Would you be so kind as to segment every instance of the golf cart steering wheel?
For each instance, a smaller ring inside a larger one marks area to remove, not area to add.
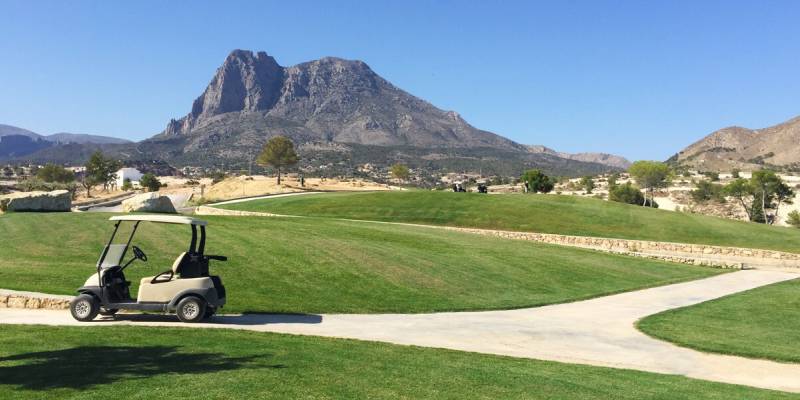
[[[134,245],[133,247],[132,245],[132,250],[135,258],[139,259],[142,261],[147,262],[147,257],[145,253],[138,247]]]

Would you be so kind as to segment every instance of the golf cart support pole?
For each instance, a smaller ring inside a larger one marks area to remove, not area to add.
[[[96,267],[96,271],[98,276],[98,285],[102,292],[102,279],[100,273],[102,264],[107,256],[108,250],[114,239],[120,225],[122,221],[117,221],[114,225],[115,227],[113,232],[102,253],[100,258],[97,263]]]

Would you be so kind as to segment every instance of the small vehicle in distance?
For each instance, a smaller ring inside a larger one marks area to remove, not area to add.
[[[181,322],[197,322],[210,317],[226,304],[226,291],[219,276],[209,276],[209,260],[228,261],[226,256],[204,255],[207,222],[187,216],[153,215],[125,215],[111,217],[109,221],[115,221],[115,228],[96,265],[96,273],[90,276],[82,287],[77,290],[79,294],[70,304],[70,312],[77,321],[92,321],[98,314],[112,316],[120,310],[132,310],[175,313]],[[136,260],[147,262],[148,258],[144,251],[131,243],[141,222],[190,225],[191,229],[191,241],[186,251],[180,252],[171,268],[154,276],[141,279],[137,298],[131,298],[129,288],[131,282],[126,280],[124,271]],[[133,223],[130,235],[125,243],[113,244],[121,223]],[[127,262],[123,263],[129,248],[132,254]]]

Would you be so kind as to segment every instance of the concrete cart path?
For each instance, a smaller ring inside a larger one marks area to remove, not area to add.
[[[503,311],[439,313],[429,314],[321,315],[274,315],[260,314],[217,316],[210,323],[180,324],[174,316],[124,315],[115,320],[106,320],[88,324],[75,322],[67,311],[0,309],[0,323],[17,324],[77,325],[85,326],[125,324],[195,328],[226,328],[357,339],[565,362],[640,370],[800,393],[800,365],[704,353],[654,339],[638,331],[634,325],[636,321],[646,316],[670,309],[686,306],[765,285],[800,277],[796,274],[776,271],[746,270],[694,281],[631,292],[578,302],[534,308]]]

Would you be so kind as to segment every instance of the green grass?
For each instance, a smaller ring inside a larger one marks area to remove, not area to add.
[[[209,217],[207,253],[229,255],[229,263],[212,262],[212,272],[221,275],[228,290],[227,312],[296,312],[300,313],[419,312],[516,308],[569,301],[710,276],[719,270],[626,257],[578,249],[537,244],[427,228],[309,218],[273,218]],[[96,260],[112,229],[107,213],[9,213],[0,218],[0,286],[9,289],[71,294],[93,273]],[[140,278],[169,269],[175,256],[189,245],[188,226],[143,223],[133,244],[139,245],[151,257],[148,263],[135,262],[127,271],[128,279],[134,282],[133,296]]]
[[[75,327],[5,326],[0,337],[0,399],[148,399],[152,398],[175,399],[541,399],[734,399],[791,399],[799,396],[779,392],[643,372],[586,366],[366,342],[225,330],[197,330],[180,328],[108,327],[79,328]]]
[[[800,359],[800,278],[762,287],[692,306],[668,311],[648,317],[639,322],[638,327],[649,335],[687,347],[705,351],[798,363]]]
[[[504,195],[423,191],[318,194],[267,199],[220,206],[224,208],[251,211],[265,211],[283,214],[415,223],[587,236],[633,239],[758,248],[800,253],[800,229],[775,227],[692,214],[653,209],[575,196],[510,194]]]

